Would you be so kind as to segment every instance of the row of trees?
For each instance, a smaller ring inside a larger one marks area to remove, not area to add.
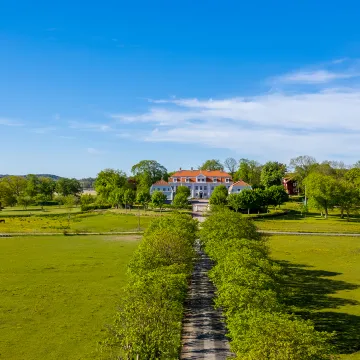
[[[75,179],[61,178],[56,181],[50,178],[44,177],[40,177],[31,174],[24,177],[20,176],[6,176],[0,179],[0,206],[13,206],[17,204],[26,207],[31,204],[37,203],[41,206],[54,200],[54,195],[56,194],[63,197],[72,196],[77,196],[81,193],[82,189],[79,181]]]
[[[197,230],[197,222],[186,215],[174,214],[167,217],[162,217],[153,221],[145,233],[143,238],[132,258],[128,268],[129,278],[129,283],[120,300],[119,309],[106,339],[101,341],[100,348],[103,358],[130,359],[178,359],[179,350],[181,345],[181,333],[182,327],[183,305],[187,290],[188,279],[192,271],[195,253],[194,246]]]
[[[266,213],[268,208],[270,206],[277,207],[287,201],[289,197],[282,185],[273,185],[267,188],[245,189],[238,193],[228,194],[228,190],[225,186],[221,185],[216,187],[210,198],[210,205],[225,206],[227,205],[237,212],[240,210],[247,210],[249,214],[251,210],[265,210]]]
[[[282,268],[272,261],[264,238],[260,235],[252,222],[238,214],[225,210],[212,213],[203,224],[199,235],[207,253],[215,263],[209,274],[217,289],[217,297],[214,304],[224,312],[229,337],[231,341],[231,351],[236,355],[236,359],[257,359],[280,360],[298,359],[307,360],[329,360],[334,350],[330,344],[334,335],[329,333],[316,331],[312,323],[289,314],[285,305],[286,292],[281,287]]]

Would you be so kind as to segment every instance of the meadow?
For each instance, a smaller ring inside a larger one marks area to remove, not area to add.
[[[5,223],[0,223],[0,233],[56,233],[99,232],[114,232],[139,231],[139,220],[138,213],[134,211],[126,213],[109,211],[97,211],[99,212],[79,213],[67,214],[62,214],[22,216],[18,216],[4,217]],[[140,230],[144,230],[155,216],[151,211],[145,214],[143,212],[140,217]]]
[[[286,274],[285,285],[291,289],[287,303],[294,312],[314,321],[318,330],[337,331],[335,344],[342,358],[351,360],[360,359],[360,239],[349,237],[301,236],[273,235],[268,239],[272,254],[272,258],[278,260],[284,268]]]
[[[126,266],[139,240],[139,236],[92,236],[40,236],[0,238],[0,359],[13,360],[25,359],[29,360],[82,359],[86,360],[98,358],[96,351],[97,341],[101,338],[106,324],[110,323],[122,293],[122,288],[126,281]]]

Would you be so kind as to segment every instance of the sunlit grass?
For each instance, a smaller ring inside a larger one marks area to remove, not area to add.
[[[97,341],[101,338],[105,325],[111,321],[126,278],[126,265],[138,242],[138,237],[92,236],[65,237],[65,236],[33,237],[0,238],[0,358],[8,360],[37,360],[44,359],[49,360],[68,359],[85,360],[98,358],[95,353]]]

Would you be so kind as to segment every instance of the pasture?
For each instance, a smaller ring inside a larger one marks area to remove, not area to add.
[[[310,232],[350,233],[360,233],[360,216],[357,214],[352,214],[348,222],[346,218],[341,219],[339,210],[335,209],[329,212],[329,217],[326,219],[320,216],[320,212],[310,208],[310,212],[303,216],[298,210],[300,205],[298,203],[290,202],[285,204],[280,208],[283,210],[287,210],[290,212],[286,215],[263,218],[256,218],[254,219],[258,228],[262,230],[281,231]]]
[[[96,345],[106,324],[110,323],[126,281],[126,267],[130,257],[138,244],[139,236],[75,236],[71,237],[59,236],[25,236],[0,239],[0,359],[13,360],[25,359],[30,360],[82,359],[87,360],[97,358]]]
[[[286,302],[294,312],[314,321],[318,330],[334,331],[338,333],[336,337],[336,345],[342,359],[347,359],[351,360],[360,359],[360,239],[349,237],[303,236],[289,236],[282,235],[269,237],[269,243],[273,258],[279,261],[285,269],[286,275],[285,284],[292,290]]]
[[[66,214],[60,214],[48,216],[18,216],[4,217],[5,223],[0,223],[0,233],[64,233],[64,231],[69,233],[84,232],[116,232],[137,231],[139,228],[139,218],[136,212],[119,213],[108,211],[102,211],[98,212],[91,212],[87,213],[71,214],[70,217]],[[140,230],[144,230],[153,218],[152,213],[140,215]]]

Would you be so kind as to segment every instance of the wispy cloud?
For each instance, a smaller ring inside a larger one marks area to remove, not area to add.
[[[0,125],[7,126],[23,126],[23,124],[18,122],[18,121],[12,119],[6,118],[1,118],[0,116]]]
[[[159,142],[185,143],[227,149],[240,153],[245,152],[261,158],[271,156],[286,160],[293,156],[304,152],[316,154],[320,157],[353,156],[360,152],[360,90],[356,87],[347,89],[333,88],[325,88],[320,91],[293,93],[280,92],[254,96],[219,99],[161,99],[152,101],[148,111],[138,114],[113,114],[112,117],[124,125],[141,124],[141,131],[133,137],[144,141]]]
[[[53,120],[58,121],[62,118],[61,117],[59,113],[57,113],[53,115]]]
[[[326,70],[317,70],[313,71],[302,71],[290,73],[276,78],[277,81],[284,83],[309,84],[318,84],[327,83],[336,80],[355,78],[360,76],[360,73],[356,72],[334,72]]]
[[[70,121],[69,123],[69,127],[73,129],[85,130],[101,132],[107,132],[112,131],[112,130],[111,126],[107,124],[91,123],[84,123],[76,121]]]

